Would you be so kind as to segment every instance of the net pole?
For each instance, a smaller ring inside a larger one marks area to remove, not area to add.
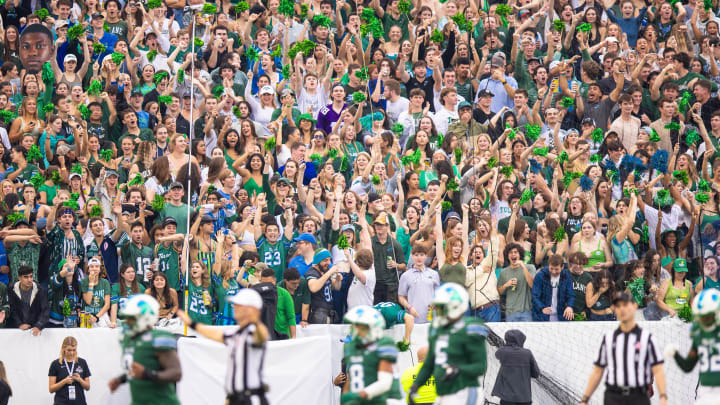
[[[188,239],[190,234],[190,213],[191,197],[190,192],[191,188],[191,175],[192,141],[194,137],[194,79],[195,41],[196,19],[195,12],[193,9],[192,14],[192,33],[191,52],[192,56],[191,61],[190,100],[191,105],[190,116],[190,134],[188,142],[188,179],[186,191],[187,193],[187,211],[185,241],[184,243],[185,253],[183,256],[185,271],[184,311],[188,313],[189,285],[189,265],[190,255]],[[187,336],[188,332],[187,323],[184,328],[184,335]]]

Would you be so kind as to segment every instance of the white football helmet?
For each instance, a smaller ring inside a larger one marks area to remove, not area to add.
[[[444,326],[462,317],[469,308],[469,298],[466,288],[456,283],[449,282],[441,285],[436,289],[432,301],[433,310],[432,321],[434,327]]]
[[[385,321],[381,314],[373,307],[365,305],[360,305],[351,309],[345,314],[344,319],[345,322],[351,324],[351,334],[353,338],[358,338],[362,343],[367,344],[378,340],[382,338],[385,327]],[[368,327],[368,332],[364,337],[360,337],[356,328],[355,325],[364,325]]]
[[[149,295],[143,294],[136,294],[127,299],[124,308],[120,311],[119,316],[124,319],[132,318],[136,321],[133,324],[128,326],[129,330],[138,333],[152,328],[158,320],[159,312],[159,304],[156,299]]]
[[[719,319],[720,321],[720,291],[716,289],[704,289],[693,299],[692,309],[695,320],[704,331],[712,331],[716,326]]]

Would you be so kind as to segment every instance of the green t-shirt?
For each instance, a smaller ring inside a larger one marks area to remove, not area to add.
[[[384,319],[386,324],[386,328],[390,328],[398,324],[404,324],[404,318],[406,311],[398,304],[391,302],[382,302],[375,305],[374,304],[374,308],[379,311]]]
[[[123,335],[122,348],[123,356],[122,363],[124,371],[128,373],[133,362],[137,362],[150,371],[161,371],[161,366],[158,360],[157,352],[177,351],[177,343],[175,337],[167,331],[152,329],[134,337],[130,332]],[[131,405],[179,405],[180,403],[177,397],[174,383],[167,383],[155,382],[145,379],[138,379],[128,378],[131,394]]]
[[[179,292],[182,286],[179,262],[179,256],[180,252],[175,248],[174,243],[170,243],[169,247],[167,247],[163,244],[159,244],[155,246],[155,256],[159,261],[159,270],[167,275],[169,287]]]
[[[187,228],[188,215],[187,214],[188,206],[182,202],[179,206],[174,205],[168,201],[165,205],[163,210],[159,214],[156,223],[161,223],[166,218],[171,217],[175,219],[177,223],[177,232],[182,233],[186,232]]]
[[[269,267],[274,270],[276,279],[281,281],[283,278],[283,273],[287,266],[287,256],[288,246],[292,243],[283,235],[282,239],[273,244],[268,241],[264,237],[257,248],[257,251],[261,261],[265,263]]]
[[[31,163],[27,163],[26,167],[24,168],[16,178],[17,182],[24,183],[29,182],[32,177],[40,171],[37,166]],[[17,171],[17,167],[13,164],[13,165]]]
[[[213,277],[213,285],[212,285],[214,296],[216,303],[216,316],[215,325],[232,325],[236,323],[233,316],[234,312],[232,306],[228,301],[228,298],[236,294],[241,288],[234,278],[229,279],[227,289],[222,283],[222,281],[216,281],[215,277]]]
[[[289,327],[296,325],[295,315],[293,299],[289,292],[285,289],[281,287],[277,287],[278,298],[275,322],[275,330],[280,333],[290,336],[290,331]]]
[[[148,282],[148,279],[145,277],[148,271],[151,271],[152,262],[154,257],[153,251],[150,247],[142,245],[141,247],[137,247],[134,243],[130,242],[125,245],[121,248],[121,256],[122,262],[132,265],[135,269],[137,278],[139,282]]]
[[[529,311],[531,310],[531,288],[528,284],[525,278],[522,266],[518,265],[516,268],[506,267],[501,270],[497,285],[502,286],[513,278],[517,278],[517,286],[514,288],[509,288],[505,290],[506,302],[506,315],[514,314]],[[526,264],[529,273],[534,277],[536,272],[535,267],[530,264]]]
[[[475,387],[479,385],[478,377],[485,374],[487,366],[487,360],[485,340],[488,332],[482,321],[472,318],[462,318],[454,323],[437,328],[431,328],[428,335],[429,345],[428,354],[416,380],[416,384],[423,385],[431,375],[435,378],[437,395],[445,395],[455,393],[467,387]],[[459,374],[455,377],[445,381],[446,365],[452,365],[459,368]]]
[[[720,361],[720,326],[716,326],[715,330],[708,332],[704,331],[695,323],[693,323],[690,335],[692,342],[691,351],[695,351],[699,360],[699,380],[701,385],[707,387],[716,387],[720,386],[720,370],[717,366]]]
[[[92,314],[96,314],[100,312],[105,303],[105,296],[111,296],[111,288],[109,283],[105,278],[100,278],[98,284],[94,287],[93,296],[90,304],[89,305],[83,300],[83,310]],[[85,277],[80,284],[81,291],[83,294],[89,291],[89,278]]]
[[[119,21],[112,23],[106,20],[105,22],[110,30],[108,32],[115,35],[120,39],[127,40],[128,26],[127,22],[121,19]]]
[[[445,263],[439,270],[440,279],[442,283],[451,282],[456,283],[460,285],[465,285],[466,275],[466,266],[461,262],[457,262],[459,263],[453,264]]]
[[[311,294],[307,285],[307,280],[301,276],[299,285],[294,294],[290,294],[293,300],[294,306],[294,311],[296,316],[302,314],[302,304],[310,305],[310,298]],[[284,280],[277,284],[283,288],[287,289],[286,285]]]
[[[33,273],[34,281],[38,281],[37,277],[40,248],[41,244],[36,244],[26,241],[25,246],[21,246],[19,242],[13,242],[7,249],[7,259],[11,271],[10,276],[10,282],[18,281],[18,271],[21,266],[29,266],[33,268]]]
[[[188,283],[188,314],[193,321],[205,324],[212,324],[213,316],[213,303],[212,299],[213,295],[213,285],[209,284],[208,289],[203,289],[202,285],[198,286],[191,282]]]
[[[378,367],[381,360],[389,361],[395,365],[398,355],[398,351],[393,340],[387,337],[383,337],[370,345],[365,345],[358,339],[354,339],[350,342],[345,344],[344,349],[344,359],[347,369],[349,392],[358,393],[362,391],[368,386],[376,382],[378,377]],[[357,399],[351,403],[361,405],[385,405],[388,398],[400,398],[399,385],[398,379],[394,377],[392,385],[390,390],[372,399]]]

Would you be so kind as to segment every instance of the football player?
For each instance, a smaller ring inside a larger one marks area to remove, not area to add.
[[[391,328],[397,324],[403,323],[405,327],[403,342],[397,342],[398,349],[403,352],[409,349],[411,335],[414,325],[414,315],[419,317],[416,311],[412,307],[410,311],[416,313],[412,314],[405,310],[398,304],[390,302],[380,302],[372,307],[379,311],[385,322],[386,328]]]

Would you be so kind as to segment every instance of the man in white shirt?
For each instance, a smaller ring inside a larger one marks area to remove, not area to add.
[[[457,121],[459,118],[457,111],[458,97],[456,88],[454,87],[445,87],[440,93],[440,102],[443,107],[435,113],[431,115],[431,117],[439,134],[446,134],[449,126],[451,123]]]
[[[352,282],[348,290],[347,299],[347,309],[349,310],[356,306],[363,305],[372,306],[374,301],[374,290],[376,282],[375,270],[373,264],[373,252],[368,249],[360,249],[355,254],[355,259],[353,260],[349,249],[344,249],[344,253],[350,268],[354,275]]]
[[[410,103],[408,99],[400,95],[401,89],[400,84],[397,80],[389,79],[384,84],[384,95],[386,102],[386,113],[393,123],[398,121],[399,116],[402,112],[407,111]]]
[[[440,111],[442,108],[442,89],[447,88],[453,88],[458,89],[455,85],[456,81],[456,75],[455,71],[452,67],[448,67],[448,68],[442,71],[442,80],[436,80],[434,87],[434,105],[435,111]],[[457,97],[456,112],[457,110],[457,105],[462,102],[467,100],[464,97],[457,93]]]

